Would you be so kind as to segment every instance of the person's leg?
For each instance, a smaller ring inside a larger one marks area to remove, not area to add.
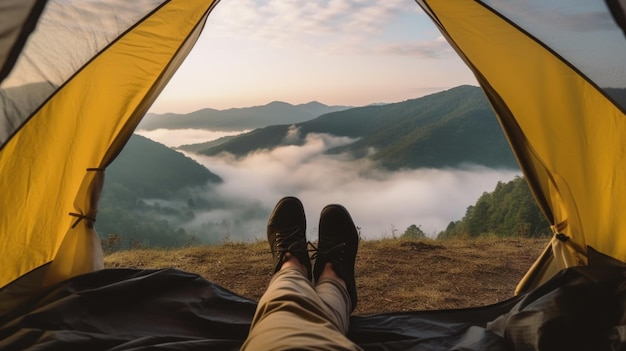
[[[356,308],[357,298],[355,276],[355,263],[359,238],[357,229],[348,211],[342,205],[327,205],[320,214],[318,251],[315,257],[314,276],[316,283],[316,291],[325,304],[333,311],[334,322],[346,333],[349,326],[349,319],[351,312]]]
[[[285,198],[278,203],[268,223],[268,240],[277,261],[275,274],[258,304],[248,337],[242,346],[242,350],[360,350],[357,346],[345,337],[344,331],[331,321],[333,312],[319,297],[311,283],[311,265],[306,252],[306,240],[303,227],[304,216],[299,201],[294,198]]]
[[[326,263],[325,268],[316,283],[315,289],[318,295],[330,311],[332,317],[331,319],[340,330],[345,334],[348,332],[350,316],[352,310],[350,297],[344,281],[336,275],[330,263]]]
[[[315,291],[311,283],[303,273],[302,266],[295,263],[295,258],[287,259],[279,272],[274,275],[266,292],[260,300],[254,317],[248,337],[243,345],[241,350],[360,350],[360,348],[351,342],[345,335],[345,331],[341,329],[333,322],[332,311],[320,298]]]

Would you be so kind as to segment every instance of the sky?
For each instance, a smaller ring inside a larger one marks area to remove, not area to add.
[[[282,101],[295,104],[317,101],[329,105],[363,106],[374,103],[399,102],[465,84],[477,85],[474,76],[447,43],[433,23],[413,0],[321,0],[317,1],[297,0],[222,0],[212,11],[201,36],[192,51],[149,111],[159,113],[173,112],[186,113],[205,108],[223,109],[263,105],[273,101]]]

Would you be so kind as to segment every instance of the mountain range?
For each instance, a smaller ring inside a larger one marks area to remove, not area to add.
[[[307,121],[265,126],[237,136],[223,138],[209,143],[180,147],[185,150],[208,155],[216,155],[225,152],[241,157],[260,149],[271,149],[285,145],[303,145],[308,133],[327,134],[352,138],[352,143],[326,151],[330,153],[348,153],[355,158],[368,157],[387,169],[431,167],[436,168],[462,166],[466,164],[476,164],[490,167],[509,168],[518,167],[494,115],[481,90],[472,86],[462,86],[439,93],[399,103],[352,108],[322,114]],[[125,245],[160,246],[184,245],[198,234],[181,228],[182,224],[192,220],[198,211],[205,211],[219,207],[219,200],[203,195],[222,182],[221,178],[182,153],[139,135],[134,135],[108,169],[99,209],[98,230],[104,239],[116,233],[125,238]],[[257,108],[266,111],[277,102],[263,106],[248,109],[246,113],[254,113]],[[235,118],[232,124],[223,122],[224,127],[234,129],[238,122]],[[286,138],[291,128],[298,131],[297,137]],[[211,122],[202,126],[210,129]],[[326,109],[316,104],[316,108]]]
[[[203,144],[180,146],[182,150],[213,156],[225,152],[241,157],[260,149],[271,149],[287,145],[302,145],[308,133],[322,133],[357,139],[353,143],[328,150],[328,153],[348,153],[356,158],[367,157],[377,162],[384,168],[391,169],[431,167],[432,168],[457,167],[467,164],[474,164],[500,168],[518,168],[516,160],[496,118],[481,89],[474,86],[462,86],[420,98],[397,103],[353,108],[327,113],[309,121],[264,127],[233,137],[227,137]],[[300,138],[286,138],[289,128],[297,128]]]
[[[139,125],[137,129],[149,130],[160,129],[204,129],[216,131],[237,131],[254,129],[274,125],[303,122],[317,117],[326,113],[352,108],[348,106],[328,106],[315,101],[304,104],[294,105],[279,101],[275,101],[262,106],[219,110],[207,108],[186,114],[179,114],[171,113],[161,114],[147,113]]]

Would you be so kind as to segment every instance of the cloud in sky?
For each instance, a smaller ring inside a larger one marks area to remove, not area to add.
[[[343,105],[360,106],[383,102],[391,103],[419,97],[416,92],[426,87],[441,87],[447,89],[464,84],[478,85],[472,73],[450,48],[432,22],[413,0],[334,0],[318,1],[296,0],[232,0],[219,3],[209,17],[203,32],[193,50],[152,107],[151,112],[161,113],[170,112],[186,113],[208,107],[219,109],[260,105],[277,100],[295,104],[319,101],[328,105]]]
[[[314,2],[299,0],[273,1],[245,0],[234,0],[222,9],[219,4],[208,24],[214,28],[211,35],[238,38],[245,36],[251,40],[255,40],[279,47],[297,48],[330,54],[399,54],[416,53],[423,58],[436,58],[451,54],[448,44],[441,45],[441,37],[429,38],[424,37],[413,40],[400,40],[390,27],[408,14],[413,15],[415,21],[426,19],[425,14],[413,0],[389,0],[382,2],[367,0],[330,0]],[[427,50],[429,55],[422,55]]]
[[[271,1],[245,0],[234,0],[229,2],[228,6],[220,4],[216,9],[215,28],[222,33],[233,36],[250,35],[255,38],[262,38],[278,45],[291,45],[295,43],[305,43],[311,39],[324,37],[324,39],[341,38],[338,34],[360,37],[370,35],[378,31],[383,27],[399,13],[406,12],[410,4],[416,13],[421,12],[417,5],[409,0],[387,0],[383,2],[372,1],[338,0],[315,1],[291,0]]]
[[[283,196],[291,195],[299,197],[304,202],[308,223],[308,237],[314,241],[317,237],[317,225],[321,208],[330,203],[339,203],[347,207],[364,237],[370,239],[400,235],[412,224],[420,225],[426,233],[433,236],[445,229],[450,221],[462,219],[468,205],[472,205],[484,191],[493,191],[498,181],[512,180],[519,172],[472,166],[461,169],[424,169],[389,172],[378,169],[369,160],[355,160],[346,155],[324,155],[327,149],[352,142],[349,138],[320,134],[309,134],[302,146],[287,146],[255,153],[242,159],[227,156],[213,157],[189,155],[223,178],[225,182],[206,195],[213,197],[220,204],[219,209],[197,214],[194,222],[189,224],[187,228],[195,232],[201,231],[204,240],[219,242],[227,238],[231,240],[264,239],[266,221],[275,203]]]
[[[435,40],[427,41],[417,41],[409,43],[401,42],[403,43],[396,43],[384,44],[377,48],[378,51],[383,54],[387,54],[418,57],[416,58],[435,59],[449,57],[456,55],[454,51],[443,37],[444,36],[438,36]]]

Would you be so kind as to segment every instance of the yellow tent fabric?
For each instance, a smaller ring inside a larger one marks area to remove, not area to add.
[[[614,26],[602,37],[608,49],[595,51],[588,37],[576,31],[573,22],[567,23],[570,29],[550,38],[556,22],[524,27],[524,19],[538,16],[548,5],[538,1],[520,2],[506,1],[418,0],[449,41],[473,71],[495,110],[506,134],[539,204],[552,224],[555,235],[549,247],[518,288],[518,292],[536,286],[558,270],[568,267],[588,264],[587,247],[626,262],[626,219],[621,212],[626,208],[626,142],[626,118],[623,107],[603,88],[624,89],[625,56],[621,55],[607,67],[617,76],[603,79],[592,70],[606,61],[603,56],[623,53],[625,43],[618,26]],[[580,21],[586,13],[602,16],[610,23],[610,14],[603,1],[588,2],[583,9],[569,8],[576,5],[561,1],[551,5],[553,11],[578,15]],[[554,48],[560,43],[569,46],[563,55]],[[576,56],[574,44],[579,48],[590,47]]]
[[[34,32],[11,73],[2,83],[2,104],[0,108],[0,140],[2,144],[0,151],[0,242],[0,288],[32,270],[37,270],[38,284],[47,284],[101,267],[102,261],[99,241],[93,227],[104,169],[121,149],[132,133],[136,125],[194,44],[215,1],[201,0],[144,1],[130,3],[111,1],[106,3],[90,2],[49,1]],[[28,99],[20,100],[22,89],[29,89]],[[65,18],[71,18],[74,23],[67,23]],[[56,26],[67,31],[52,30]],[[36,72],[46,76],[33,76]]]

